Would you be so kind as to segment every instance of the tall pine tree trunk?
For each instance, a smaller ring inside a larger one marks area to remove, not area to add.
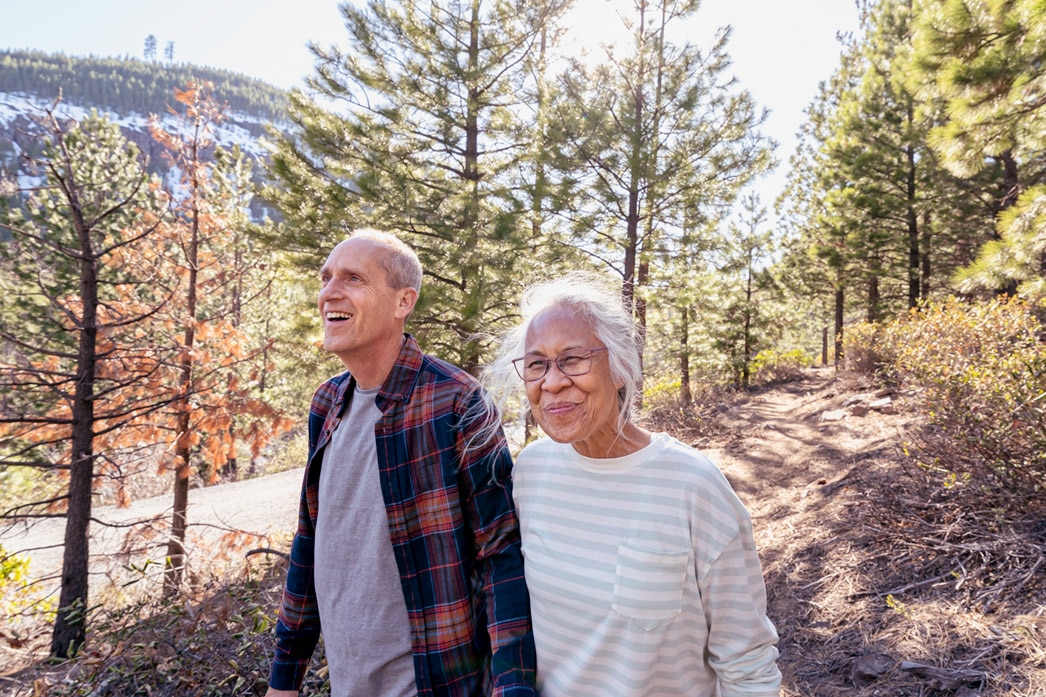
[[[920,268],[921,277],[920,290],[920,299],[925,300],[929,298],[930,286],[930,280],[932,269],[931,258],[931,252],[933,241],[931,231],[932,214],[930,210],[926,210],[923,215],[923,219],[920,234],[921,239]]]
[[[181,584],[186,561],[185,548],[189,483],[191,475],[191,450],[192,438],[191,423],[192,409],[191,400],[194,390],[193,371],[194,367],[193,350],[195,342],[197,315],[198,260],[200,241],[200,215],[198,197],[200,185],[195,168],[192,173],[192,199],[190,219],[190,238],[185,248],[188,271],[186,309],[187,322],[185,327],[181,360],[177,406],[177,426],[175,456],[175,476],[171,527],[164,578],[164,596],[169,597],[173,596]],[[198,153],[193,140],[191,161],[194,167],[198,165]]]
[[[66,658],[76,653],[86,638],[86,611],[88,603],[89,553],[89,529],[91,513],[94,454],[94,386],[97,356],[98,269],[89,230],[85,224],[76,189],[68,188],[66,192],[80,244],[80,290],[82,310],[77,362],[77,376],[72,407],[71,462],[59,607],[52,636],[51,655],[60,658]]]
[[[751,246],[748,251],[747,271],[744,306],[743,311],[743,330],[741,376],[741,386],[746,389],[749,387],[750,379],[752,344],[752,317],[753,311],[752,307],[753,287],[753,260]]]
[[[866,321],[870,323],[876,322],[880,319],[881,303],[881,298],[880,283],[882,275],[882,262],[878,251],[874,251],[869,257],[867,261],[869,269],[867,278],[866,299]]]
[[[459,331],[463,342],[461,366],[472,374],[477,374],[480,361],[480,345],[476,338],[485,302],[482,279],[484,269],[477,263],[481,224],[480,217],[481,205],[479,153],[480,123],[480,95],[475,85],[469,85],[465,119],[465,145],[463,177],[470,186],[463,227],[468,238],[466,256],[461,268],[461,288],[465,299]],[[479,63],[481,19],[480,10],[480,0],[472,0],[471,8],[469,48],[469,62],[470,72],[477,71]]]
[[[837,269],[836,287],[834,297],[834,328],[835,332],[834,349],[834,366],[837,370],[843,357],[844,307],[845,292],[842,280],[842,273],[841,269]]]
[[[243,274],[237,274],[232,287],[231,308],[231,320],[234,328],[239,329],[242,323],[243,281]],[[238,460],[234,446],[220,469],[222,481],[236,481],[238,477]],[[234,256],[235,269],[241,269],[243,264],[243,254],[238,240]],[[230,443],[236,444],[236,430],[234,420],[231,419],[227,431]],[[231,385],[234,381],[234,376],[230,374],[227,384]]]
[[[915,149],[911,144],[906,147],[907,163],[906,190],[906,215],[908,250],[908,305],[910,309],[918,306],[918,301],[921,296],[920,283],[920,242],[916,206],[916,172]],[[909,124],[914,120],[912,103],[909,99],[908,112]]]
[[[680,355],[681,401],[684,406],[689,407],[693,400],[692,396],[690,370],[689,367],[689,306],[681,307],[680,340],[681,348]]]
[[[642,161],[643,137],[641,126],[644,115],[645,97],[642,88],[636,88],[632,95],[633,101],[633,126],[629,136],[630,140],[629,179],[627,194],[626,234],[623,271],[622,300],[628,312],[634,316],[639,255],[640,197],[639,189],[641,181],[641,174],[637,169]],[[645,23],[645,2],[640,2],[639,34],[643,34]],[[640,65],[636,85],[642,85],[645,81],[645,62]]]

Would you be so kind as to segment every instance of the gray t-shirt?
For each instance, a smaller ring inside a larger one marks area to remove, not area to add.
[[[333,697],[417,697],[408,614],[392,546],[380,483],[374,430],[381,413],[374,402],[379,389],[365,390],[357,388],[325,451],[319,481],[319,496],[315,546],[315,584]]]

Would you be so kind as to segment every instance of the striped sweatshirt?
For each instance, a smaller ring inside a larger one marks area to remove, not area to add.
[[[665,434],[655,434],[649,446],[622,458],[594,459],[577,454],[571,446],[544,439],[526,447],[516,461],[513,477],[537,651],[539,692],[544,697],[777,697],[782,677],[777,667],[776,630],[766,615],[766,595],[749,515],[718,468],[702,454]]]

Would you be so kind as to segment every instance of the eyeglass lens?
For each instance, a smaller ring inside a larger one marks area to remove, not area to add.
[[[551,359],[544,358],[537,356],[526,356],[513,362],[518,372],[523,379],[528,381],[537,380],[545,376],[550,368],[551,364],[555,362],[558,368],[566,376],[579,376],[589,372],[596,349],[572,349],[561,353]]]

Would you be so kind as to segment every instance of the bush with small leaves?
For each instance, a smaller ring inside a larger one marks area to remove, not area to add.
[[[755,356],[750,365],[751,373],[750,385],[765,385],[793,381],[802,378],[803,370],[813,365],[814,360],[810,355],[799,349],[784,352],[780,352],[772,349],[766,349],[761,351]]]
[[[43,597],[38,587],[32,584],[29,572],[30,559],[23,555],[8,553],[0,543],[0,616],[6,618],[0,628],[0,632],[9,633],[8,640],[16,640],[23,634],[36,627],[40,621],[51,621],[54,616],[54,602]]]
[[[1046,505],[1046,345],[1043,341],[1046,331],[1036,313],[1037,307],[1015,298],[972,303],[952,299],[941,303],[929,304],[903,318],[881,325],[863,325],[847,330],[846,350],[877,366],[879,372],[918,389],[932,427],[914,450],[921,464],[941,471],[948,482],[966,481],[983,494],[1015,495],[1027,502],[1035,500]]]

